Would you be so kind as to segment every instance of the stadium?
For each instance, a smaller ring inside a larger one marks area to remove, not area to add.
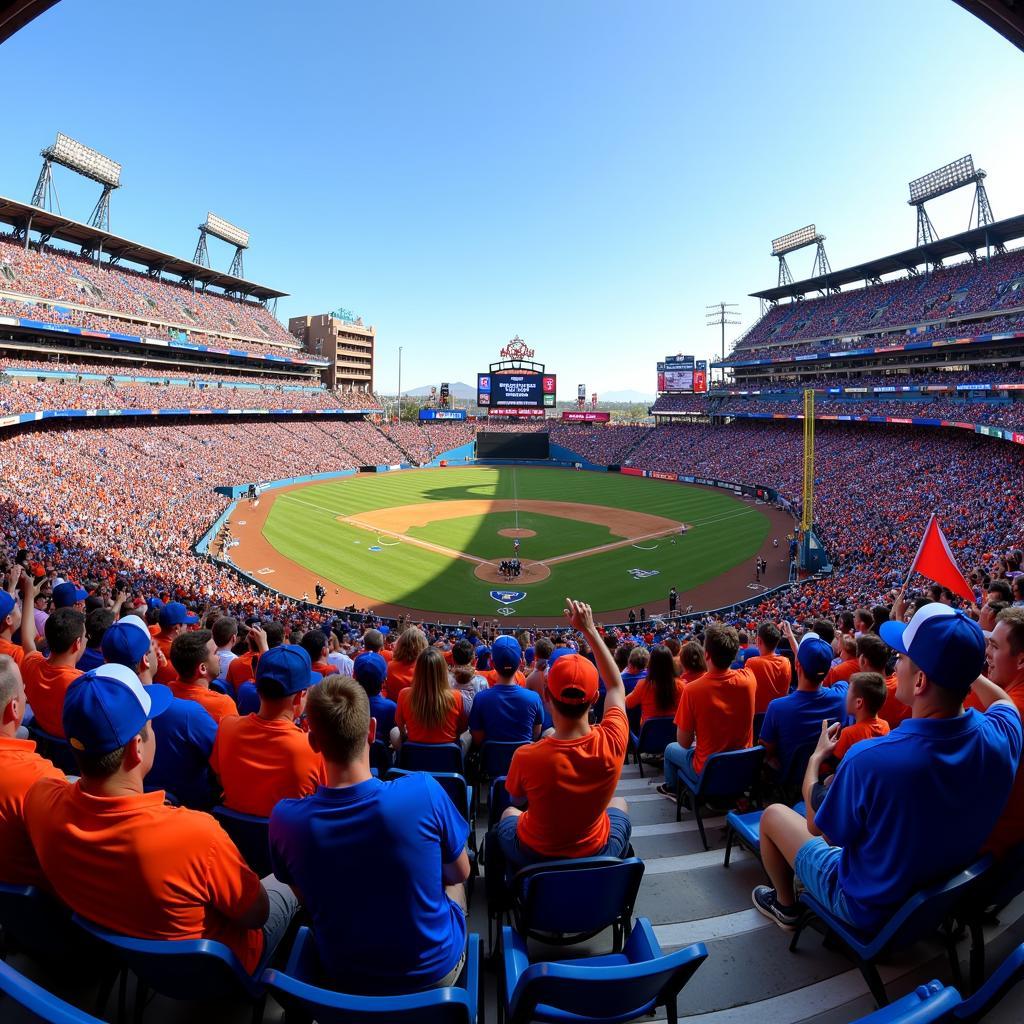
[[[658,392],[641,419],[629,420],[568,380],[559,343],[495,335],[474,350],[475,398],[457,402],[450,388],[460,369],[436,362],[432,391],[413,409],[383,387],[378,330],[348,308],[279,319],[288,292],[250,279],[261,239],[211,211],[201,218],[192,255],[166,252],[110,207],[123,183],[120,163],[47,123],[35,189],[0,172],[0,197],[0,852],[0,1020],[57,1024],[138,1021],[517,1021],[882,1022],[1021,1021],[1024,969],[1024,497],[1024,212],[999,218],[999,183],[966,155],[910,181],[906,225],[914,246],[834,270],[816,223],[773,238],[756,320],[726,349],[727,302],[708,316],[722,331],[721,355],[668,354],[648,366]],[[1024,51],[1024,17],[1005,0],[956,0],[960,7]],[[56,0],[0,2],[0,42],[62,12]],[[949,194],[972,199],[968,230],[939,234],[927,209]],[[55,191],[71,179],[96,205],[64,212]]]

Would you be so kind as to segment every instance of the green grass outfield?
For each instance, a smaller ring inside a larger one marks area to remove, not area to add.
[[[443,614],[493,616],[499,606],[488,594],[499,586],[476,579],[470,563],[339,522],[337,518],[376,509],[438,501],[476,499],[517,499],[567,501],[640,511],[692,524],[685,536],[648,541],[552,566],[550,577],[540,583],[508,584],[508,589],[526,591],[526,598],[514,604],[516,617],[561,615],[565,595],[581,597],[601,612],[652,604],[665,598],[671,585],[684,592],[755,556],[770,530],[769,519],[755,506],[728,493],[632,476],[525,467],[489,468],[480,467],[361,475],[309,486],[277,496],[262,532],[271,546],[325,580],[375,600]],[[436,522],[409,532],[419,538],[489,559],[513,556],[512,540],[498,536],[498,530],[516,525],[514,512],[502,512]],[[522,541],[521,557],[534,561],[617,541],[604,526],[521,511],[518,526],[535,530],[539,536]],[[653,570],[657,575],[636,579],[630,569]]]

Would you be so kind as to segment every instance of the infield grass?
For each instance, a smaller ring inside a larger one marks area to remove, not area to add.
[[[475,578],[472,563],[339,522],[339,518],[371,510],[439,501],[474,499],[556,500],[640,511],[691,524],[686,536],[646,541],[551,566],[551,577],[539,583],[509,584],[508,589],[526,591],[526,598],[514,605],[516,616],[560,616],[566,594],[586,600],[599,612],[653,604],[664,599],[673,584],[682,593],[755,556],[770,529],[769,519],[754,505],[725,492],[630,476],[527,467],[503,468],[468,467],[362,475],[309,486],[277,496],[263,531],[267,540],[286,557],[316,573],[329,587],[332,582],[379,601],[440,614],[493,616],[498,606],[488,593],[497,586]],[[513,541],[497,532],[515,525],[513,512],[495,512],[412,527],[410,535],[490,560],[513,556]],[[541,560],[619,540],[605,526],[520,511],[519,527],[534,530],[538,536],[522,540],[521,558]],[[655,573],[637,578],[629,570]]]

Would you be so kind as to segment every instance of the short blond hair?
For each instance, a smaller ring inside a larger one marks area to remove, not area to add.
[[[369,700],[365,691],[352,677],[335,674],[326,677],[318,684],[309,689],[306,704],[306,717],[311,733],[315,738],[325,760],[339,765],[350,764],[360,756],[367,742],[370,718]]]

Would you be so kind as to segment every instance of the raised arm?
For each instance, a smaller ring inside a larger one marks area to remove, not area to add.
[[[971,690],[986,712],[994,703],[1005,703],[1015,707],[1012,700],[1005,691],[992,681],[983,675],[980,675],[971,686]]]
[[[22,571],[19,583],[22,599],[22,612],[20,634],[22,648],[28,654],[35,652],[37,648],[35,643],[36,629],[34,614],[34,602],[38,592],[31,577],[28,572]]]
[[[595,626],[591,607],[587,604],[568,598],[565,612],[573,628],[584,634],[593,652],[597,669],[605,684],[606,693],[604,707],[606,713],[611,708],[617,707],[625,713],[625,689],[617,666],[611,653]]]

